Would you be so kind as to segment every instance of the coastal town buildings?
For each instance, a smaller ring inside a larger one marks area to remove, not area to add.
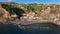
[[[16,7],[17,7],[25,11],[25,13],[23,13],[23,16],[21,16],[21,20],[52,20],[52,21],[60,20],[60,13],[58,13],[58,7],[56,5],[52,5],[52,7],[51,6],[45,6],[42,8],[42,6],[39,6],[39,7],[37,5],[36,8],[34,8],[34,11],[33,11],[32,10],[30,11],[30,10],[29,11],[27,5],[25,6],[25,5],[18,5],[16,4]],[[4,18],[8,18],[9,16],[14,19],[18,18],[17,14],[11,14],[11,17],[9,11],[6,10],[5,8],[2,8],[1,4],[0,4],[0,14],[3,14],[3,16]],[[31,9],[31,7],[29,7],[29,9]],[[14,6],[15,7],[14,4],[12,6]],[[32,5],[32,7],[35,7]],[[44,7],[46,7],[44,8]],[[12,7],[13,8],[13,7]],[[38,8],[37,8],[38,7]],[[39,7],[40,7],[40,8]],[[38,9],[39,8],[39,9]],[[37,10],[36,9],[37,9]],[[20,14],[21,14],[21,13]]]

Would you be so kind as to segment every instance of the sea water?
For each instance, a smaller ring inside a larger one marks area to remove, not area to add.
[[[0,24],[0,34],[60,34],[60,27],[54,26],[56,25],[52,26],[55,28],[51,30],[41,29],[22,29],[15,25],[11,24]],[[50,23],[50,25],[51,25],[51,24]],[[58,29],[55,29],[56,28]]]

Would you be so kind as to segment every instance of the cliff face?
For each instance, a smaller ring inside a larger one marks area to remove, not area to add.
[[[9,14],[10,13],[3,8],[0,8],[0,13],[1,15],[2,13],[4,18],[8,18]]]
[[[8,21],[4,18],[9,18],[9,12],[4,9],[5,8],[0,7],[0,14],[4,15],[3,16],[3,18],[0,18],[0,22],[5,22]]]

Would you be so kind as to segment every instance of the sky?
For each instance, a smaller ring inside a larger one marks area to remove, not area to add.
[[[36,3],[39,4],[60,4],[60,0],[10,0],[7,1],[13,2],[15,2],[21,4],[23,3],[24,4]],[[1,0],[0,1],[1,2],[5,2],[8,0]]]

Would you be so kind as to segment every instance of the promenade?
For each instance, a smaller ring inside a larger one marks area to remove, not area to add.
[[[13,24],[18,24],[25,25],[37,23],[53,23],[53,21],[51,20],[33,20],[29,21],[8,21],[8,23]]]

